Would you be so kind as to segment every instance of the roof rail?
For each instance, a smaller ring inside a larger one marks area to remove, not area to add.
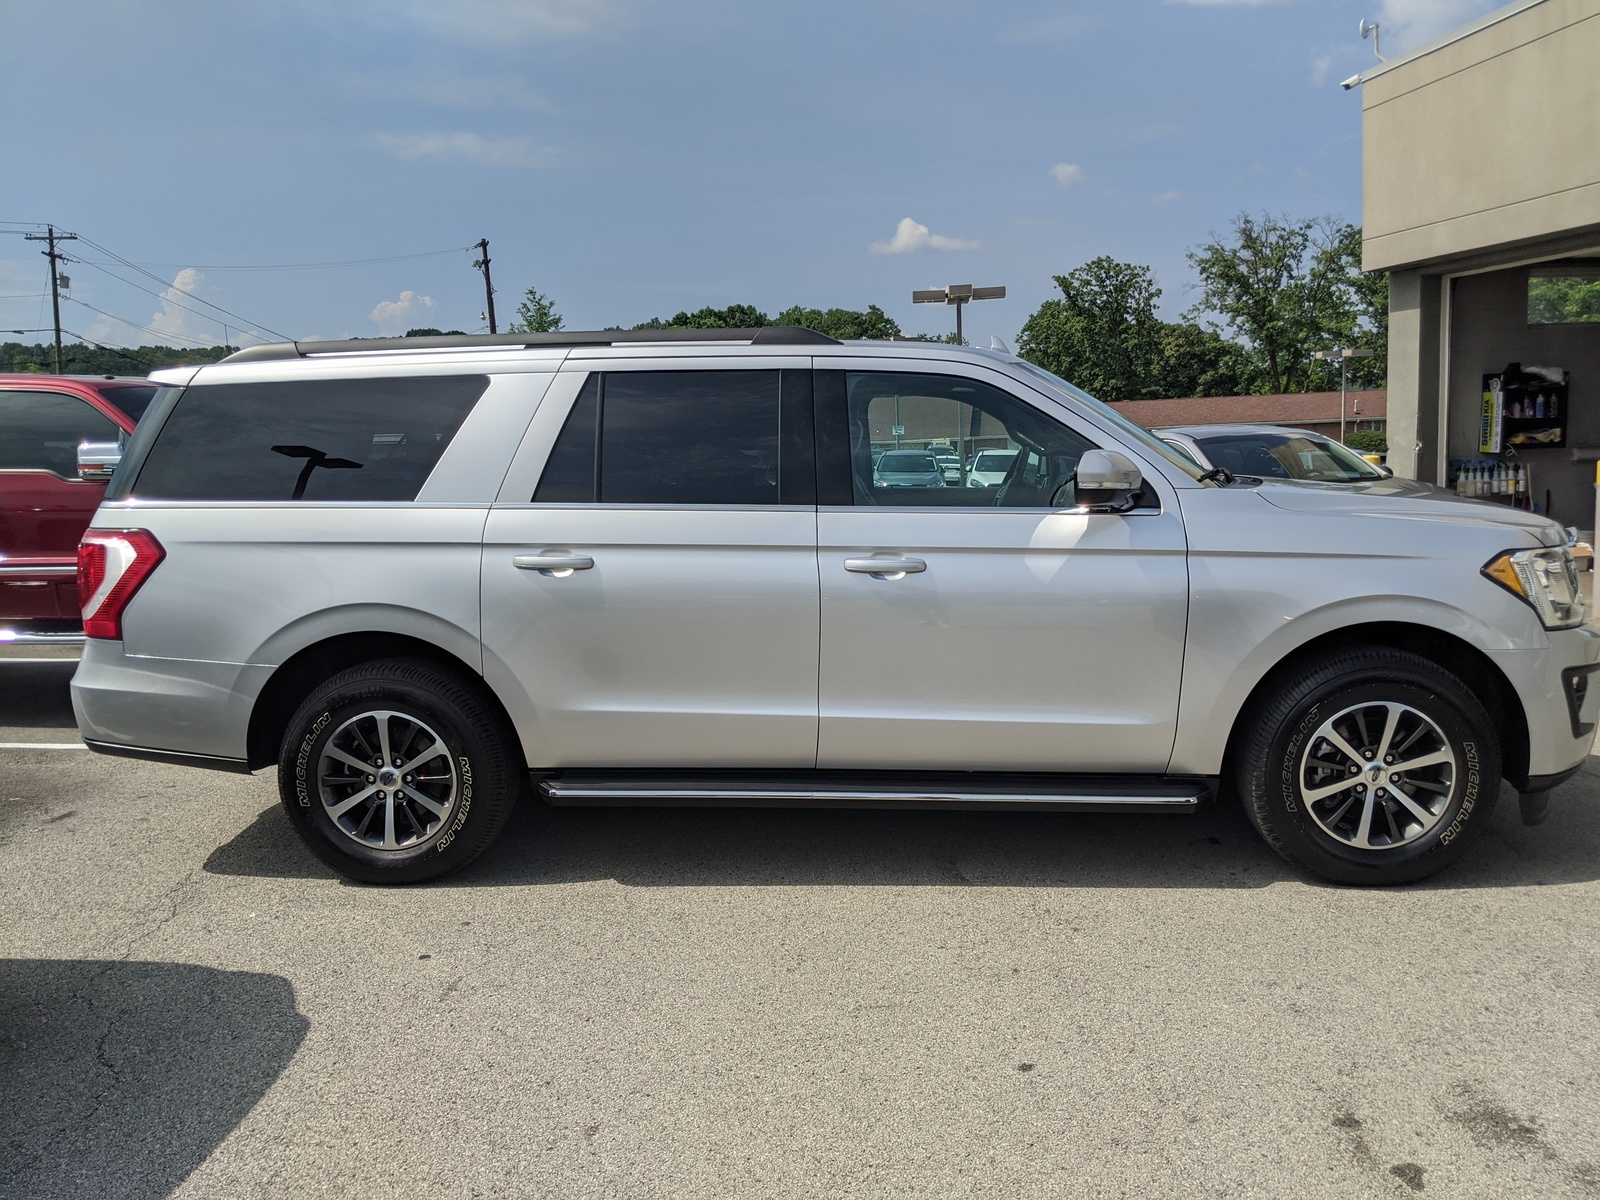
[[[507,347],[512,348],[601,346],[627,344],[719,342],[741,342],[757,346],[839,345],[836,339],[803,327],[771,326],[753,329],[651,329],[481,335],[454,335],[269,343],[244,348],[220,361],[230,363],[288,360],[316,355],[364,353],[382,351]]]

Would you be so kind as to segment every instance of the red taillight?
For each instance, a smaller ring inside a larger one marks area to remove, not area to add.
[[[120,530],[89,529],[84,534],[78,549],[77,585],[85,635],[90,638],[119,640],[122,636],[121,617],[126,605],[165,556],[164,550],[153,534],[143,529]]]

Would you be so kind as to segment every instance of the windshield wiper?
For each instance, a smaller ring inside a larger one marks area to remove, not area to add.
[[[1229,486],[1236,482],[1236,476],[1225,467],[1217,466],[1203,473],[1198,477],[1200,481],[1215,481],[1224,486]]]

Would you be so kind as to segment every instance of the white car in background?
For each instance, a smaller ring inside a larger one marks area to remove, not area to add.
[[[967,487],[995,487],[1002,483],[1016,455],[1016,449],[1004,450],[980,450],[974,457],[968,474]]]

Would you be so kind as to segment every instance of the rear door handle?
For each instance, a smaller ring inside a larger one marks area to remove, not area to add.
[[[845,558],[844,567],[848,572],[870,574],[876,578],[893,580],[903,578],[906,574],[926,572],[927,565],[924,560],[908,556],[883,554],[866,557]]]
[[[564,552],[546,552],[535,554],[524,554],[513,556],[513,565],[520,570],[532,570],[551,577],[567,577],[577,570],[586,570],[594,567],[594,559],[589,556]]]

